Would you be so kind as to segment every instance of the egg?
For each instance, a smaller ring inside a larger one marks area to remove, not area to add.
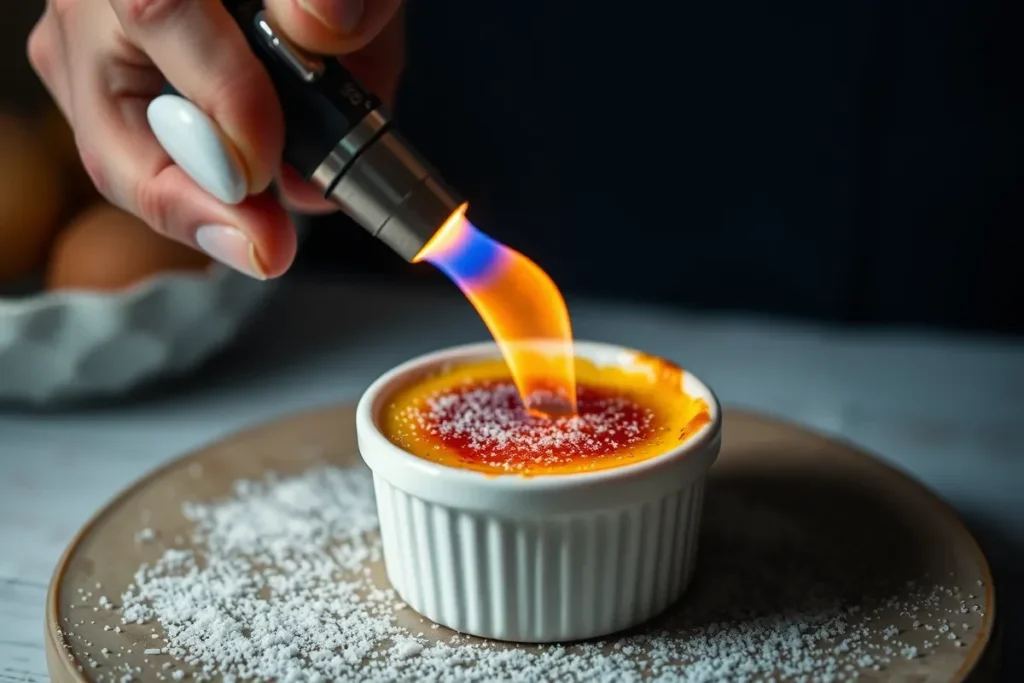
[[[48,146],[56,167],[63,173],[65,193],[63,200],[64,208],[72,213],[76,213],[89,205],[102,199],[85,170],[81,160],[74,133],[61,112],[56,106],[52,104],[40,119],[39,130],[41,136]]]
[[[101,203],[89,208],[64,229],[56,240],[46,274],[46,287],[50,290],[74,290],[115,291],[124,289],[160,273],[176,271],[194,272],[206,269],[212,261],[206,256],[188,247],[157,234],[138,218],[109,204]]]
[[[35,127],[26,121],[11,115],[0,113],[0,282],[7,283],[18,280],[42,267],[55,234],[60,224],[64,178],[61,168],[54,162],[51,150]]]

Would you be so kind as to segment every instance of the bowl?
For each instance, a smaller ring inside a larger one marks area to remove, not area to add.
[[[416,358],[384,374],[365,391],[357,406],[356,425],[360,455],[372,471],[387,577],[405,603],[430,620],[463,633],[499,640],[538,643],[589,639],[630,628],[665,610],[685,592],[694,570],[705,480],[721,444],[721,409],[713,392],[694,375],[683,373],[683,390],[707,401],[712,419],[686,442],[662,455],[622,467],[583,473],[525,477],[512,474],[499,476],[441,465],[408,453],[392,443],[380,429],[382,411],[396,390],[449,365],[501,357],[496,344],[484,343],[457,347]],[[577,340],[574,354],[598,365],[635,366],[640,352],[612,345]]]
[[[160,274],[119,292],[64,291],[38,292],[15,298],[0,298],[0,401],[34,406],[122,394],[159,378],[182,374],[196,367],[231,340],[274,287],[274,283],[257,281],[215,263],[207,271]]]

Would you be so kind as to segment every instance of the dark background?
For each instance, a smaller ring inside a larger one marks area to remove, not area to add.
[[[1009,332],[1024,332],[1024,282],[1020,254],[1009,239],[1024,226],[1024,3],[996,0],[673,3],[519,3],[470,0],[410,0],[410,62],[396,114],[404,131],[471,202],[471,216],[479,227],[536,259],[567,291],[672,303],[693,308],[735,308],[852,322],[896,322]],[[323,272],[383,274],[392,279],[440,280],[429,268],[412,269],[347,223],[332,217],[314,232],[306,251],[309,265]]]
[[[700,308],[743,309],[853,323],[905,323],[997,332],[1024,333],[1024,278],[1016,235],[1024,224],[1024,5],[1014,0],[858,0],[709,3],[532,3],[467,0],[409,0],[409,66],[396,113],[403,130],[471,202],[471,217],[479,227],[536,259],[566,291]],[[314,277],[380,277],[441,285],[443,278],[427,266],[410,267],[341,216],[320,220],[300,258],[298,272]],[[42,8],[36,3],[14,3],[5,49],[24,64],[24,36]],[[26,69],[7,69],[0,78],[19,105],[41,92]]]

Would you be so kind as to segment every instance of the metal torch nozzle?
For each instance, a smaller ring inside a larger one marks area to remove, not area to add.
[[[362,226],[411,263],[430,240],[464,202],[445,184],[431,167],[394,131],[387,130],[369,144],[344,171],[327,193],[327,197],[340,204]]]

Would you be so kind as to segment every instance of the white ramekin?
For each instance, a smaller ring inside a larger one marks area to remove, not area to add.
[[[492,475],[445,466],[414,456],[392,444],[379,428],[382,410],[396,390],[449,364],[500,357],[495,344],[485,343],[457,347],[416,358],[384,374],[365,391],[356,410],[359,452],[373,474],[387,576],[395,590],[408,605],[430,620],[460,632],[493,639],[522,642],[549,642],[587,639],[629,628],[665,610],[682,595],[693,575],[706,474],[720,451],[722,412],[713,391],[691,374],[684,373],[684,390],[708,403],[712,420],[682,445],[663,455],[633,465],[582,474],[538,476]],[[599,365],[631,366],[638,352],[618,346],[576,341],[575,354]]]

